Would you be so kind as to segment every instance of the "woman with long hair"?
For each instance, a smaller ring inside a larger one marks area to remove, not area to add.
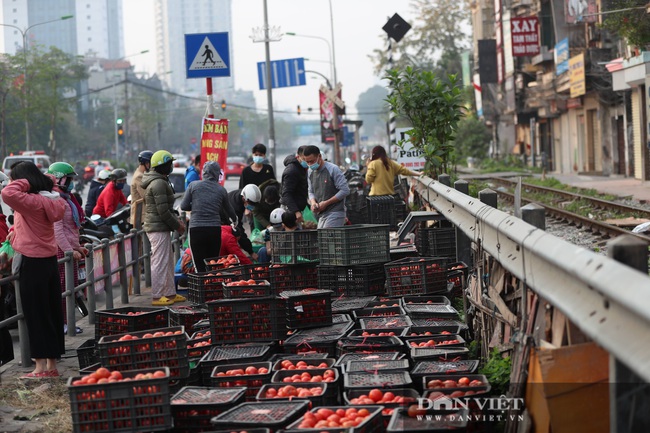
[[[13,261],[19,261],[19,277],[21,300],[28,331],[30,350],[31,355],[35,362],[35,370],[20,377],[22,379],[40,379],[60,376],[55,362],[65,351],[64,341],[63,316],[61,306],[61,289],[57,259],[57,244],[55,236],[54,223],[61,220],[64,216],[67,205],[58,193],[53,193],[54,182],[53,178],[42,173],[33,162],[20,162],[12,166],[10,176],[11,182],[1,191],[2,199],[15,213],[13,231],[10,235],[13,248],[17,253]]]
[[[420,176],[422,173],[412,171],[387,157],[385,149],[381,146],[376,146],[372,149],[370,162],[368,164],[366,176],[366,182],[371,185],[370,196],[394,195],[394,180],[396,175],[415,176]]]

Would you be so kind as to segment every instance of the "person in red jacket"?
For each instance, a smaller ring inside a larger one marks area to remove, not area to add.
[[[100,216],[105,219],[118,209],[118,208],[127,204],[127,200],[122,191],[126,183],[127,173],[124,169],[119,168],[112,171],[110,178],[111,180],[102,191],[97,199],[97,203],[94,208],[92,213]]]
[[[232,226],[226,225],[221,225],[221,243],[220,256],[224,256],[232,254],[237,256],[241,264],[252,264],[251,259],[242,250],[238,242],[238,238],[240,235],[238,230],[233,230]]]

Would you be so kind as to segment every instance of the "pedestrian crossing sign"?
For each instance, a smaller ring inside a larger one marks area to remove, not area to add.
[[[229,41],[228,32],[223,33],[193,34],[185,34],[185,40],[186,62],[186,78],[193,78],[226,77],[231,75],[230,66]]]

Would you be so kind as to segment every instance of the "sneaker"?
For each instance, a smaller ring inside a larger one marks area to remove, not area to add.
[[[158,299],[154,299],[152,302],[152,306],[166,306],[173,305],[175,301],[172,299],[162,296],[162,297]]]
[[[77,326],[75,327],[76,333],[76,334],[80,334],[83,333],[83,329]],[[64,324],[64,334],[67,335],[68,327],[67,329],[67,324]]]
[[[188,299],[182,295],[176,294],[174,298],[171,299],[175,302],[184,302]]]

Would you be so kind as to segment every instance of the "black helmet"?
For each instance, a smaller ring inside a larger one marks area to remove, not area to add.
[[[144,150],[138,154],[138,160],[141,165],[143,165],[146,163],[150,163],[153,153],[153,152],[148,150]]]
[[[127,178],[127,174],[126,170],[121,168],[117,168],[112,171],[110,177],[113,180],[118,180],[125,179]]]

